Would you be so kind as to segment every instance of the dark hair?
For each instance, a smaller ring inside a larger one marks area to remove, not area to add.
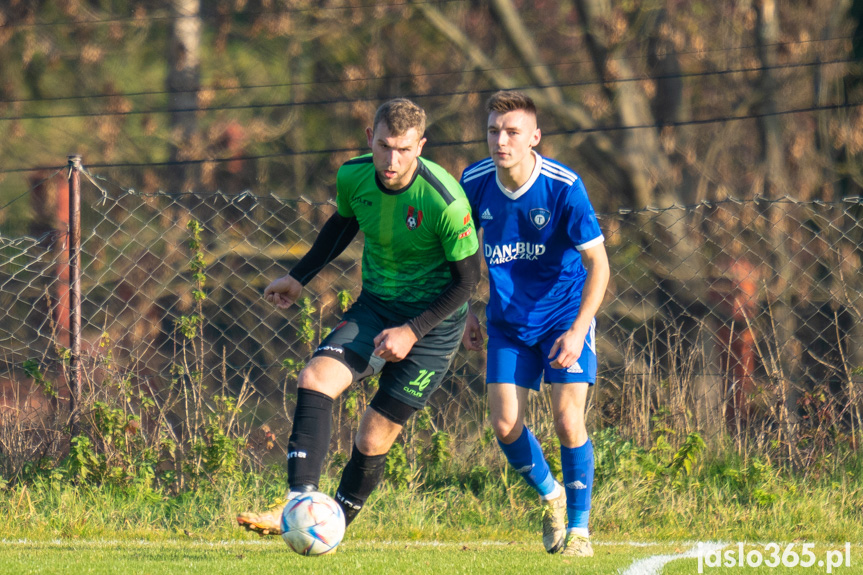
[[[519,110],[523,110],[535,116],[537,115],[536,107],[532,99],[522,92],[511,90],[503,90],[497,92],[490,97],[487,103],[487,109],[488,113],[495,112],[502,114],[513,111]]]
[[[407,99],[402,98],[398,98],[389,101],[380,106],[376,112],[374,119],[373,130],[377,127],[380,122],[385,122],[391,134],[397,136],[402,135],[412,128],[416,129],[421,138],[424,134],[426,119],[426,114],[424,110],[416,104]]]

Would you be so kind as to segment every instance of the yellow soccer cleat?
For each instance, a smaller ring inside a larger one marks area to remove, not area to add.
[[[290,493],[285,500],[281,500],[263,512],[243,512],[237,515],[237,522],[241,527],[254,532],[262,536],[273,535],[281,535],[281,517],[284,509],[287,503],[297,493]]]

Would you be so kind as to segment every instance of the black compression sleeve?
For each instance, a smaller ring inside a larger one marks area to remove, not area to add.
[[[317,491],[332,432],[333,399],[322,393],[303,388],[298,388],[292,429],[288,444],[287,462],[289,486],[292,491],[303,491],[302,486],[311,486]]]
[[[353,239],[359,230],[359,225],[356,217],[344,217],[337,212],[327,220],[309,251],[288,273],[304,286],[328,263],[340,255]]]
[[[368,498],[384,477],[387,454],[371,456],[362,454],[354,444],[351,457],[344,469],[336,494],[336,499],[342,506],[345,516],[346,527],[354,520]]]
[[[435,299],[425,311],[407,323],[417,337],[421,338],[468,301],[480,278],[481,259],[479,250],[474,254],[464,259],[454,262],[449,262],[453,280],[437,299]]]

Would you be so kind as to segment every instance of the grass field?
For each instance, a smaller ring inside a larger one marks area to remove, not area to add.
[[[0,486],[0,573],[126,573],[149,575],[174,573],[231,574],[303,573],[398,574],[478,573],[531,575],[557,573],[643,575],[698,573],[697,543],[721,545],[721,562],[703,561],[702,573],[863,573],[863,460],[852,458],[830,470],[787,471],[762,459],[739,460],[729,453],[715,452],[697,461],[690,472],[671,477],[657,472],[647,455],[619,458],[598,468],[606,471],[595,486],[591,516],[595,558],[577,559],[546,555],[540,542],[541,519],[535,493],[501,461],[492,461],[478,480],[474,461],[455,460],[403,487],[387,480],[375,491],[335,556],[306,558],[293,554],[279,538],[262,539],[237,527],[236,512],[262,508],[284,495],[285,471],[281,465],[204,481],[177,492],[155,481],[124,484],[74,482],[52,467],[30,480]],[[725,553],[736,550],[739,542],[750,542],[744,551],[770,559],[772,540],[780,544],[780,557],[790,543],[799,556],[811,544],[813,564],[809,567],[753,566],[725,567]],[[828,572],[828,552],[844,551],[845,542],[850,542],[848,567],[843,560]],[[324,474],[320,490],[331,493],[336,489],[337,472]]]
[[[425,575],[441,573],[463,574],[486,573],[501,575],[511,573],[520,575],[577,573],[581,575],[608,574],[640,575],[655,574],[679,575],[698,572],[698,561],[694,556],[695,542],[648,543],[596,541],[594,558],[577,559],[546,555],[539,541],[406,542],[346,541],[333,556],[307,558],[293,554],[279,539],[211,542],[187,539],[183,540],[149,541],[52,540],[48,541],[4,540],[0,543],[0,574],[51,573],[100,574],[133,573],[145,575],[180,574],[323,574],[327,573]],[[825,559],[828,550],[843,551],[844,544],[830,545],[818,544],[813,550],[817,562],[811,568],[766,567],[703,568],[703,573],[827,573],[826,565],[819,567],[817,561]],[[850,567],[834,567],[831,572],[844,574],[863,573],[863,555],[859,544],[851,547]],[[768,556],[762,545],[746,546],[746,553],[756,549]]]
[[[535,496],[526,486],[503,479],[487,484],[481,497],[457,487],[398,489],[386,483],[374,494],[335,556],[306,558],[293,554],[278,537],[263,539],[239,529],[234,519],[238,510],[259,509],[283,492],[283,471],[264,477],[249,473],[242,478],[175,495],[145,487],[77,486],[61,481],[37,481],[0,490],[0,573],[131,573],[145,575],[184,573],[214,575],[225,573],[301,573],[400,574],[476,573],[532,575],[561,573],[643,575],[679,575],[699,572],[694,548],[698,542],[722,541],[723,552],[736,549],[738,541],[759,542],[745,548],[769,558],[768,542],[779,542],[783,551],[790,542],[799,555],[804,543],[812,543],[815,562],[811,567],[704,567],[703,573],[827,573],[827,552],[841,550],[850,541],[850,565],[833,568],[832,573],[863,573],[863,486],[854,467],[828,481],[804,481],[790,477],[783,484],[756,483],[777,496],[762,503],[750,499],[744,489],[730,487],[705,472],[689,478],[687,488],[612,478],[597,486],[592,517],[595,558],[572,559],[544,554],[540,539],[540,520]],[[332,478],[326,477],[325,491],[333,491]]]

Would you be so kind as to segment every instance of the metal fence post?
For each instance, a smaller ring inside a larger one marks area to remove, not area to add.
[[[70,414],[71,432],[73,437],[78,434],[80,401],[82,387],[81,382],[80,361],[81,312],[80,227],[80,185],[81,155],[69,155],[68,159],[69,201],[69,233],[68,237],[69,247],[69,286],[70,292],[69,299],[70,353],[69,388],[71,392],[70,405]]]

